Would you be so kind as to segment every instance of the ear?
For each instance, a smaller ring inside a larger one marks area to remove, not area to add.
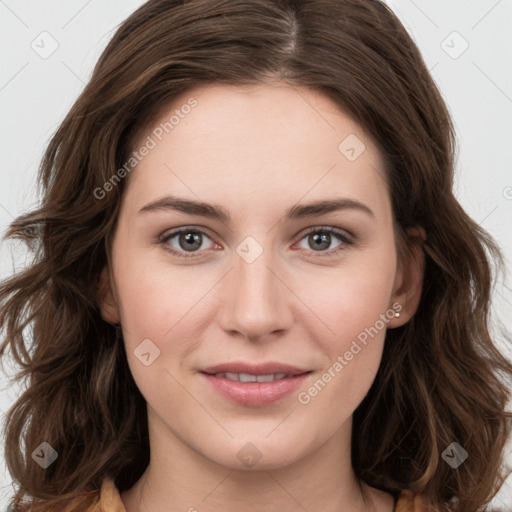
[[[107,322],[113,324],[120,323],[120,317],[116,299],[112,291],[109,275],[108,268],[104,267],[100,275],[98,282],[98,302],[102,317]]]
[[[396,307],[396,311],[400,313],[400,317],[391,319],[388,324],[388,328],[394,328],[406,324],[416,312],[421,296],[425,265],[425,259],[422,247],[423,242],[427,237],[425,231],[422,227],[418,226],[407,230],[408,243],[410,250],[406,261],[398,262],[392,297],[391,298],[391,304],[397,303],[401,305],[401,310]]]

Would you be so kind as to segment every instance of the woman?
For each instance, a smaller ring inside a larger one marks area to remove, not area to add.
[[[6,330],[2,353],[9,347],[30,385],[6,416],[6,462],[19,490],[11,504],[15,510],[25,510],[24,494],[35,510],[103,511],[224,510],[477,511],[490,501],[504,477],[501,461],[512,414],[506,411],[512,366],[498,351],[488,331],[492,260],[501,256],[492,238],[465,213],[452,193],[455,136],[448,111],[413,41],[391,10],[378,0],[244,0],[148,1],[122,24],[99,60],[90,81],[52,139],[42,162],[40,177],[44,192],[40,208],[15,220],[6,234],[36,244],[33,264],[1,285],[0,325]],[[33,354],[28,353],[28,326],[32,329]]]

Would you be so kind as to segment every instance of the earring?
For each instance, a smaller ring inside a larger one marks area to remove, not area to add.
[[[398,312],[396,312],[395,315],[396,318],[400,317],[400,313]]]

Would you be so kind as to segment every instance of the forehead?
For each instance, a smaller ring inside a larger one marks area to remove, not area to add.
[[[284,85],[231,86],[216,84],[189,90],[177,97],[161,113],[158,120],[145,130],[134,150],[151,139],[153,147],[131,173],[126,200],[141,205],[167,193],[210,202],[230,204],[240,211],[259,201],[261,208],[282,203],[293,204],[303,199],[312,200],[348,196],[371,204],[389,213],[389,196],[382,156],[370,136],[330,98],[312,90]]]

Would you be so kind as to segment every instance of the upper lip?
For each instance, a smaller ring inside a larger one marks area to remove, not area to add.
[[[213,375],[217,373],[243,373],[253,375],[267,375],[281,373],[288,375],[298,375],[310,371],[289,365],[277,362],[268,362],[255,365],[242,362],[229,362],[201,369],[202,372]]]

